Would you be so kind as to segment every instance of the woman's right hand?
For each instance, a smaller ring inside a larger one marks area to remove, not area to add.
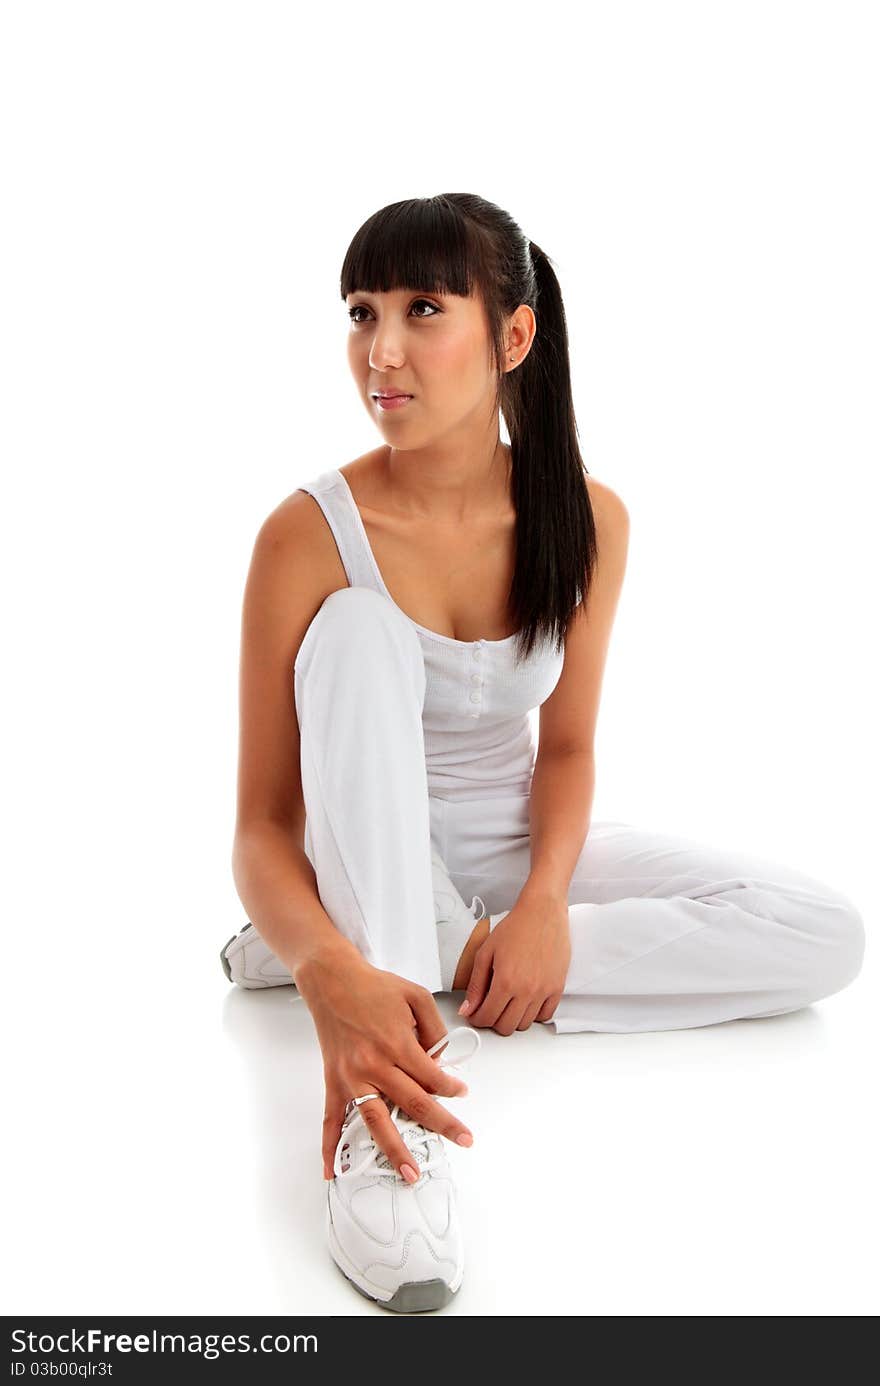
[[[425,1052],[449,1033],[430,991],[393,973],[376,968],[356,950],[333,950],[310,960],[297,971],[296,983],[312,1014],[324,1058],[325,1096],[322,1148],[325,1180],[334,1178],[334,1159],[347,1103],[353,1097],[375,1091],[381,1099],[360,1104],[360,1113],[370,1135],[405,1179],[401,1166],[414,1164],[412,1153],[406,1146],[381,1095],[387,1096],[414,1120],[450,1139],[471,1145],[471,1131],[432,1096],[466,1095],[468,1085],[438,1064],[439,1054],[431,1057]]]

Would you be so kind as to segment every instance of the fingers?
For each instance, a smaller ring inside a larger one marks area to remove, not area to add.
[[[387,1156],[395,1168],[407,1182],[414,1182],[418,1176],[417,1163],[412,1153],[405,1144],[391,1117],[379,1087],[375,1086],[353,1096],[363,1096],[369,1091],[378,1095],[359,1105],[360,1114],[372,1139]],[[328,1110],[324,1120],[324,1131],[322,1144],[325,1179],[331,1179],[336,1175],[334,1166],[336,1151],[341,1136],[344,1113],[349,1099],[345,1099],[340,1113],[335,1103],[332,1111]],[[356,1148],[350,1152],[352,1164],[358,1164],[364,1153]],[[415,1179],[410,1173],[412,1169]]]
[[[561,994],[556,994],[548,998],[532,999],[524,1003],[522,994],[512,993],[510,984],[506,983],[495,974],[488,992],[483,1002],[470,1016],[471,1023],[478,1027],[490,1027],[504,1037],[510,1036],[515,1030],[523,1031],[529,1028],[535,1020],[551,1018]]]
[[[538,1013],[541,1009],[543,1004],[543,1000],[537,1000],[527,1007],[521,1019],[515,1028],[520,1031],[527,1030],[535,1021]]]
[[[325,1079],[325,1111],[322,1130],[322,1146],[323,1176],[326,1181],[334,1177],[334,1164],[335,1154],[341,1131],[347,1099],[340,1089],[334,1084],[327,1084]]]
[[[552,995],[546,999],[535,1017],[536,1022],[545,1022],[551,1020],[561,999],[562,993],[560,992]]]
[[[448,1032],[433,996],[426,988],[413,984],[406,994],[406,998],[414,1016],[419,1043],[424,1051],[428,1050]]]
[[[520,1028],[520,1024],[523,1013],[523,1001],[514,995],[503,1008],[493,1028],[501,1036],[508,1037]]]
[[[475,1008],[469,1012],[469,1018],[472,1024],[482,1027],[495,1027],[511,997],[511,988],[494,973],[487,991]]]
[[[431,993],[427,989],[414,987],[412,993],[408,994],[408,1000],[417,1022],[413,1046],[408,1046],[402,1058],[402,1063],[415,1081],[429,1092],[444,1096],[466,1095],[468,1089],[463,1080],[440,1067],[439,1061],[445,1051],[445,1045],[431,1057],[425,1052],[447,1035],[448,1030]]]
[[[471,975],[467,987],[464,1001],[459,1009],[459,1013],[473,1017],[484,1002],[489,987],[494,949],[488,946],[491,940],[491,935],[475,954]]]
[[[398,1071],[389,1084],[391,1100],[401,1106],[403,1113],[424,1126],[462,1144],[472,1145],[473,1136],[464,1124],[431,1098],[410,1078]],[[417,1163],[398,1130],[384,1101],[373,1100],[360,1105],[361,1115],[371,1137],[407,1182],[415,1182],[419,1175]]]
[[[416,1182],[406,1170],[411,1170],[418,1177],[417,1163],[402,1138],[391,1117],[379,1087],[362,1086],[363,1090],[352,1096],[362,1096],[371,1091],[379,1095],[359,1105],[360,1114],[371,1137],[407,1182]],[[335,1177],[334,1161],[342,1130],[342,1122],[349,1099],[341,1096],[341,1108],[338,1097],[327,1101],[323,1129],[322,1149],[325,1181]],[[351,1164],[358,1164],[364,1153],[354,1148],[351,1152]]]
[[[389,1092],[393,1101],[400,1104],[402,1111],[428,1129],[435,1131],[458,1144],[469,1145],[473,1144],[473,1135],[468,1126],[429,1094],[421,1085],[402,1070],[397,1070],[389,1081]]]

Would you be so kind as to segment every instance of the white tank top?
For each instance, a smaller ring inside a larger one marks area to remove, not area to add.
[[[401,612],[418,633],[424,656],[426,687],[422,718],[429,794],[444,799],[494,798],[529,793],[537,747],[529,712],[545,701],[555,687],[563,670],[564,652],[557,654],[551,640],[539,641],[528,660],[514,664],[516,634],[501,640],[462,641],[428,630]],[[297,488],[311,494],[322,509],[333,534],[350,586],[373,588],[397,606],[386,587],[372,551],[358,507],[344,474],[336,467]]]

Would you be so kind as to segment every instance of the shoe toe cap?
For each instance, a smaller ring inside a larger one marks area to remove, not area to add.
[[[414,1228],[405,1236],[402,1245],[376,1257],[364,1267],[365,1276],[380,1289],[394,1292],[404,1285],[429,1284],[439,1280],[448,1285],[453,1282],[460,1268],[460,1259],[455,1249],[428,1240],[422,1232]]]

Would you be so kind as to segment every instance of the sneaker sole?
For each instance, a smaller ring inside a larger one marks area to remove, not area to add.
[[[457,1293],[461,1283],[463,1272],[459,1271],[457,1284],[453,1287],[441,1278],[401,1284],[389,1298],[383,1298],[361,1282],[354,1267],[343,1251],[334,1233],[328,1200],[325,1220],[330,1254],[335,1264],[343,1276],[362,1296],[384,1308],[400,1313],[416,1313],[433,1311],[447,1306]]]

